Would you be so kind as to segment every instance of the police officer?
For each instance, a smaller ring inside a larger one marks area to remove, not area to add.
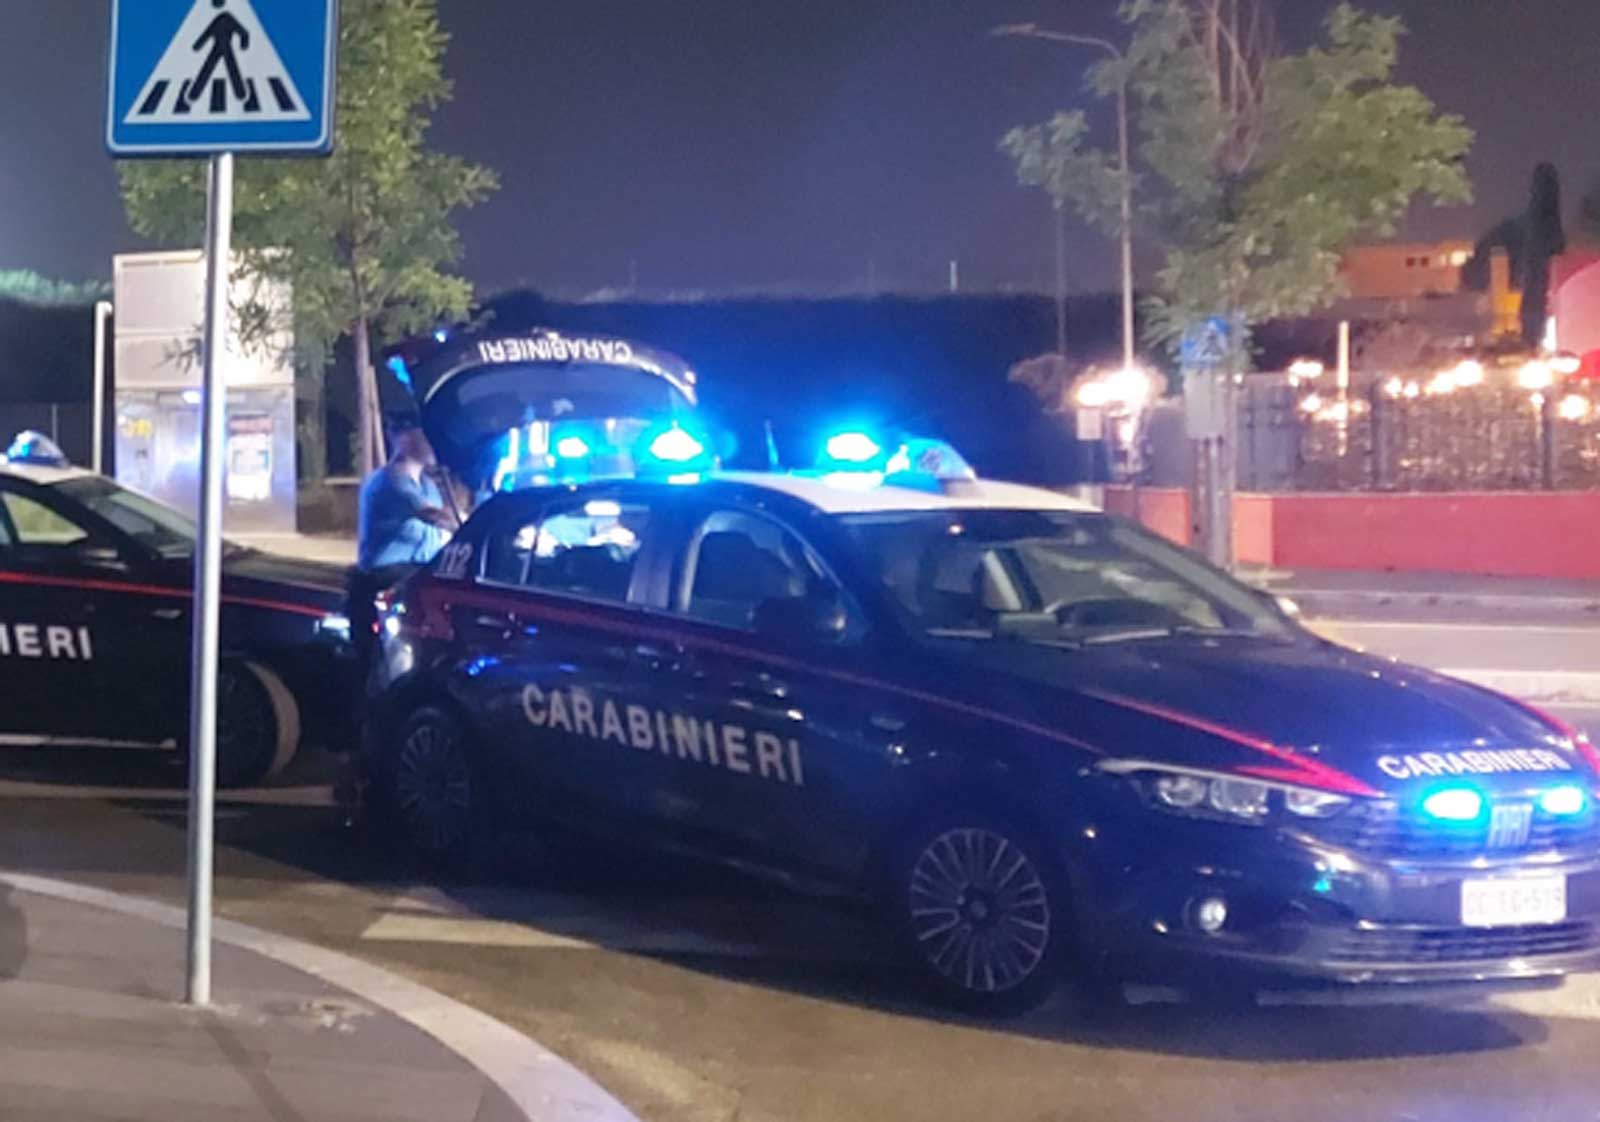
[[[380,592],[392,587],[432,559],[448,541],[459,521],[434,478],[437,464],[432,446],[414,418],[406,417],[391,421],[390,438],[393,454],[390,461],[367,478],[360,493],[357,567],[351,578],[349,616],[354,644],[365,668],[373,648],[376,625],[375,599]]]

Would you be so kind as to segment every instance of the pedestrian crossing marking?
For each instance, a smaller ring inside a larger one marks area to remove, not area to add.
[[[196,0],[127,113],[125,124],[300,122],[310,120],[311,113],[249,0]]]

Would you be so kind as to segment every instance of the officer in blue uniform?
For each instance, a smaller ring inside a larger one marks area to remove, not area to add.
[[[366,479],[360,494],[357,568],[351,578],[349,615],[353,640],[364,665],[371,650],[376,623],[375,597],[433,559],[459,524],[434,476],[438,466],[430,442],[414,418],[393,420],[390,426],[391,460]]]

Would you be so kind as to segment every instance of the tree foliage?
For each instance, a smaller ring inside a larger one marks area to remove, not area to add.
[[[47,306],[88,304],[109,297],[110,286],[104,282],[93,281],[81,283],[55,281],[29,270],[0,270],[0,299],[8,299],[22,303]]]
[[[1392,82],[1403,28],[1399,20],[1366,14],[1343,2],[1329,15],[1319,42],[1299,55],[1277,52],[1265,0],[1125,0],[1121,11],[1131,34],[1125,73],[1112,61],[1095,68],[1094,85],[1103,95],[1127,78],[1138,141],[1140,223],[1145,237],[1157,244],[1163,259],[1146,313],[1151,336],[1170,343],[1210,315],[1224,315],[1244,329],[1271,318],[1309,313],[1340,292],[1338,269],[1343,250],[1360,238],[1391,236],[1412,201],[1461,202],[1471,195],[1463,164],[1473,134],[1457,116],[1441,114],[1420,90]],[[1099,225],[1099,179],[1110,160],[1085,145],[1081,128],[1059,126],[1009,133],[1005,144],[1024,184],[1045,188]]]
[[[498,185],[493,171],[426,148],[432,112],[453,93],[441,63],[448,37],[439,24],[433,0],[342,0],[335,150],[327,160],[243,160],[238,167],[235,204],[235,244],[246,275],[293,286],[296,360],[321,366],[339,337],[351,335],[357,346],[363,445],[376,445],[375,393],[370,358],[372,346],[466,314],[472,293],[468,281],[448,271],[462,252],[451,215],[486,198]],[[137,162],[120,167],[125,205],[134,230],[163,244],[197,245],[204,231],[205,168],[194,162]],[[271,335],[276,325],[253,321],[243,308],[246,339]],[[377,457],[366,447],[366,467]]]
[[[1544,338],[1549,305],[1550,268],[1552,259],[1566,252],[1567,244],[1562,215],[1561,191],[1557,169],[1551,163],[1541,163],[1535,168],[1528,209],[1523,222],[1525,232],[1521,314],[1522,340],[1529,347],[1538,347]]]

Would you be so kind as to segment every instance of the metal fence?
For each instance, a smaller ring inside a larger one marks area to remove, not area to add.
[[[1506,386],[1483,385],[1430,394],[1420,385],[1389,380],[1340,404],[1281,383],[1246,386],[1240,394],[1239,475],[1241,489],[1260,491],[1488,491],[1600,489],[1600,387],[1559,387],[1543,394]]]

